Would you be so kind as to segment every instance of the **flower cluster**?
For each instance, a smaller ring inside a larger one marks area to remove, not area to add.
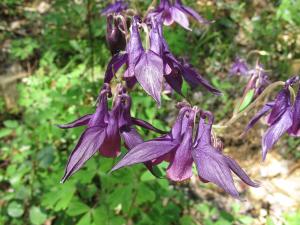
[[[267,123],[269,127],[262,137],[262,154],[264,161],[268,152],[279,139],[283,134],[287,133],[292,136],[300,137],[300,86],[299,77],[295,76],[285,82],[284,88],[278,93],[274,101],[266,103],[257,113],[251,120],[247,126],[245,130],[246,132],[253,127],[258,120],[264,115],[268,114],[267,119]],[[293,103],[292,101],[291,96],[291,86],[298,83],[299,87],[297,95]]]
[[[222,154],[221,144],[216,144],[215,138],[212,134],[212,127],[214,119],[213,115],[209,112],[198,110],[196,106],[192,108],[187,105],[181,108],[178,116],[170,132],[162,136],[149,141],[144,142],[136,146],[132,149],[113,167],[112,171],[116,170],[125,166],[141,163],[151,162],[154,166],[164,161],[170,162],[166,172],[167,176],[170,180],[178,182],[184,181],[192,177],[192,167],[194,163],[197,168],[199,178],[205,182],[211,182],[216,184],[234,197],[240,197],[234,185],[231,172],[232,171],[245,183],[256,188],[258,185],[252,181],[236,162],[231,158]],[[198,123],[195,123],[198,115],[199,119]]]
[[[62,182],[63,182],[81,168],[87,160],[91,158],[98,151],[103,157],[116,157],[120,154],[121,138],[123,139],[126,147],[130,149],[143,141],[142,139],[133,126],[136,125],[160,133],[164,133],[145,121],[130,116],[131,99],[124,88],[120,86],[117,89],[117,96],[115,96],[112,109],[108,110],[108,103],[107,98],[112,95],[108,84],[104,84],[98,98],[98,104],[95,113],[86,115],[70,123],[63,125],[59,125],[60,128],[67,129],[82,126],[87,126],[87,127],[81,136],[76,146],[70,155]]]
[[[201,86],[215,95],[221,95],[220,91],[215,88],[186,61],[173,55],[163,35],[163,25],[169,26],[175,22],[190,31],[188,16],[203,24],[211,24],[191,8],[184,6],[180,0],[161,0],[159,5],[142,18],[137,15],[132,16],[127,13],[129,5],[124,0],[118,0],[106,7],[100,14],[107,16],[107,43],[112,55],[106,69],[103,86],[99,94],[95,113],[86,115],[68,124],[58,126],[63,129],[86,126],[86,128],[69,158],[62,181],[66,180],[83,166],[97,151],[104,157],[110,157],[114,158],[120,156],[120,149],[123,142],[128,151],[113,168],[112,171],[141,162],[155,175],[154,167],[163,162],[167,162],[166,177],[170,180],[177,182],[185,181],[192,177],[193,165],[197,167],[198,176],[201,181],[214,183],[234,197],[238,198],[239,194],[233,182],[232,172],[236,174],[243,182],[252,187],[258,186],[232,158],[223,154],[223,144],[212,129],[214,120],[213,114],[186,103],[178,104],[180,110],[176,120],[169,132],[163,132],[145,121],[132,117],[130,113],[132,101],[129,92],[137,83],[161,106],[161,95],[164,90],[169,93],[174,91],[183,96],[182,89],[184,80],[192,87]],[[291,100],[291,86],[299,82],[299,77],[294,77],[286,82],[284,87],[277,96],[274,102],[267,103],[250,122],[246,129],[248,130],[264,115],[271,111],[268,117],[269,128],[263,136],[263,159],[267,152],[285,132],[294,136],[300,136],[300,89],[295,100]],[[267,73],[259,63],[251,70],[244,60],[237,58],[230,71],[230,75],[241,75],[250,78],[244,92],[242,103],[247,107],[250,104],[244,104],[246,98],[250,102],[261,94],[269,83]],[[136,129],[136,125],[163,135],[145,142]],[[113,96],[112,107],[108,106],[108,98]]]

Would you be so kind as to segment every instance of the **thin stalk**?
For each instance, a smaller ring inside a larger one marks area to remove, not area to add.
[[[226,129],[242,117],[244,116],[251,110],[257,106],[259,102],[260,102],[270,93],[276,88],[279,86],[284,86],[285,84],[286,83],[282,81],[278,81],[268,86],[257,99],[253,102],[243,111],[236,114],[232,116],[230,120],[228,121],[223,125],[217,125],[213,126],[215,130],[216,129]],[[295,94],[294,92],[293,96]]]

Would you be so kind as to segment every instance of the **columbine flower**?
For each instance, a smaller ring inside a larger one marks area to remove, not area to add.
[[[252,128],[255,124],[260,118],[268,113],[267,120],[269,127],[262,137],[262,155],[264,161],[268,152],[279,139],[281,136],[287,132],[291,135],[299,136],[299,110],[300,106],[299,102],[300,96],[299,90],[297,96],[296,100],[293,105],[291,101],[291,96],[290,92],[289,87],[298,81],[298,77],[293,77],[286,82],[285,86],[277,95],[274,102],[270,102],[264,105],[262,109],[257,112],[257,113],[251,120],[246,127],[245,132]]]
[[[229,73],[231,76],[234,75],[241,75],[245,76],[250,75],[248,74],[249,70],[247,63],[245,62],[246,61],[240,58],[236,58],[236,59],[232,65],[230,69]]]
[[[188,16],[190,16],[200,23],[207,24],[211,23],[210,22],[206,20],[195,11],[189,7],[185,6],[182,4],[181,0],[175,0],[175,3],[173,4],[168,0],[161,0],[159,6],[153,11],[149,13],[148,18],[154,17],[159,20],[163,21],[164,25],[169,26],[176,22],[186,29],[191,30],[189,27],[189,23]]]
[[[101,15],[106,15],[114,13],[119,13],[127,9],[128,7],[128,3],[127,3],[123,0],[117,0],[119,1],[114,2],[116,3],[110,4],[105,8],[101,11]]]
[[[162,25],[152,17],[151,24],[151,28],[149,36],[150,46],[148,49],[144,49],[139,32],[139,18],[135,16],[133,19],[131,30],[131,35],[126,50],[126,54],[117,54],[113,56],[107,68],[105,76],[105,82],[110,82],[116,72],[125,64],[127,65],[127,69],[124,74],[123,78],[127,81],[127,86],[132,87],[138,81],[145,91],[154,98],[160,106],[161,94],[163,87],[163,82],[164,80],[176,91],[180,94],[183,81],[182,77],[192,86],[196,86],[201,85],[211,92],[218,95],[222,93],[219,90],[215,89],[211,84],[200,75],[197,72],[191,65],[184,61],[177,60],[170,52],[162,34]]]
[[[255,98],[263,92],[263,91],[270,82],[269,80],[269,76],[266,72],[262,65],[261,65],[257,63],[254,69],[248,71],[248,73],[250,78],[247,85],[246,90],[245,88],[244,93],[248,92],[250,90],[254,90],[254,94]]]
[[[202,112],[200,114],[200,120],[195,138],[193,138],[194,128],[194,123],[196,116],[199,111],[195,108],[191,108],[185,105],[180,111],[175,123],[172,128],[170,133],[160,137],[140,144],[132,149],[113,167],[112,171],[116,170],[122,167],[140,163],[150,162],[154,165],[164,160],[170,163],[166,172],[168,179],[179,182],[189,179],[192,175],[192,167],[194,162],[197,167],[199,177],[206,182],[212,182],[216,184],[234,197],[240,196],[234,185],[231,172],[232,170],[242,180],[250,186],[257,187],[257,184],[252,181],[234,160],[229,157],[224,155],[212,145],[211,141],[212,137],[211,131],[212,127],[213,117],[210,113]],[[205,117],[208,117],[208,122],[205,121]]]
[[[121,21],[113,16],[114,15],[109,15],[107,18],[107,26],[106,39],[110,50],[113,56],[126,48],[126,41],[125,34],[120,30],[122,26],[123,28],[127,25],[121,23],[123,22]]]
[[[136,131],[132,125],[137,125],[163,134],[163,132],[155,128],[145,121],[131,117],[130,114],[131,99],[120,86],[118,95],[115,99],[111,112],[108,110],[107,99],[107,95],[110,94],[110,89],[108,84],[105,84],[99,95],[99,102],[95,113],[86,115],[68,124],[58,126],[64,129],[77,127],[80,126],[88,126],[81,136],[75,148],[70,155],[62,181],[63,182],[81,168],[87,160],[93,156],[98,150],[104,157],[116,157],[120,154],[121,138],[123,138],[126,146],[129,149],[135,146],[141,142]]]

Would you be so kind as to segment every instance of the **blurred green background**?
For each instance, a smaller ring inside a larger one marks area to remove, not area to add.
[[[96,98],[99,90],[102,85],[105,68],[110,58],[110,54],[105,42],[106,20],[99,12],[109,2],[98,0],[54,0],[50,1],[2,0],[0,4],[0,91],[0,224],[39,224],[118,225],[124,224],[149,225],[178,225],[203,224],[207,225],[248,224],[280,224],[295,225],[300,223],[300,208],[287,208],[279,214],[270,210],[272,200],[265,204],[267,197],[246,202],[234,200],[213,186],[199,183],[171,184],[166,179],[156,179],[140,165],[120,170],[112,174],[108,173],[115,161],[98,156],[92,158],[81,171],[76,174],[64,184],[60,184],[67,158],[82,130],[81,128],[65,131],[59,129],[54,125],[68,122],[82,115],[93,111]],[[206,18],[216,20],[210,27],[203,27],[192,22],[193,33],[176,26],[165,28],[165,36],[174,54],[178,56],[183,56],[217,87],[225,93],[222,97],[215,97],[205,92],[186,90],[186,94],[195,105],[214,111],[217,122],[228,119],[231,115],[235,100],[241,96],[245,82],[236,78],[228,78],[228,69],[236,56],[247,57],[247,62],[254,63],[257,58],[255,54],[247,55],[255,49],[268,53],[258,58],[269,71],[271,81],[282,80],[300,71],[300,0],[273,1],[269,0],[240,1],[236,0],[198,1],[186,0],[185,3],[200,12]],[[132,95],[133,99],[132,114],[147,121],[164,130],[168,130],[176,114],[175,103],[181,96],[164,97],[162,107],[158,109],[153,100],[137,87]],[[280,151],[280,157],[298,166],[300,157],[299,140],[287,138],[281,141],[284,151]],[[140,12],[144,12],[151,1],[137,1],[130,1]],[[233,149],[242,144],[237,142],[224,140]],[[252,151],[260,157],[260,147],[258,143]],[[248,193],[247,188],[240,191],[247,200]],[[153,137],[154,133],[144,133],[146,139]]]

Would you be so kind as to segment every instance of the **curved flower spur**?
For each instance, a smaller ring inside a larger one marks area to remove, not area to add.
[[[133,126],[137,125],[150,130],[160,133],[164,133],[164,132],[154,127],[147,122],[130,116],[131,99],[123,87],[119,86],[117,89],[117,95],[113,102],[113,107],[109,112],[108,108],[108,104],[107,100],[108,96],[111,96],[111,91],[108,84],[104,84],[98,98],[98,104],[95,113],[86,115],[68,124],[63,125],[59,125],[60,128],[65,129],[81,126],[87,126],[86,130],[84,131],[69,158],[65,171],[65,173],[61,181],[62,183],[81,168],[87,160],[91,158],[97,151],[104,157],[111,157],[113,158],[119,156],[121,145],[121,138],[124,138],[125,146],[129,149],[135,146],[141,142],[141,138]]]
[[[295,136],[300,137],[300,85],[299,78],[300,77],[296,76],[286,81],[284,88],[277,94],[274,101],[266,103],[249,122],[244,132],[246,132],[254,126],[259,119],[268,113],[267,119],[267,123],[269,127],[262,137],[262,156],[264,161],[268,152],[280,138],[284,134],[287,132],[290,136]],[[294,102],[292,102],[291,97],[291,93],[290,89],[292,85],[296,84],[298,83],[299,87],[298,92],[296,98]]]
[[[169,180],[180,182],[184,181],[192,177],[192,171],[193,163],[195,163],[197,168],[199,178],[203,181],[214,183],[236,198],[238,198],[239,194],[234,184],[231,172],[232,171],[245,183],[253,187],[258,187],[258,184],[254,183],[234,160],[227,156],[223,155],[221,151],[212,145],[212,131],[213,117],[211,113],[198,110],[196,107],[192,108],[186,105],[180,109],[179,114],[171,130],[168,134],[140,144],[136,146],[132,149],[113,167],[112,171],[128,166],[139,163],[151,162],[154,166],[164,161],[170,162],[165,174]],[[196,132],[195,129],[195,123],[197,114],[200,117]],[[193,136],[195,132],[195,138]]]

